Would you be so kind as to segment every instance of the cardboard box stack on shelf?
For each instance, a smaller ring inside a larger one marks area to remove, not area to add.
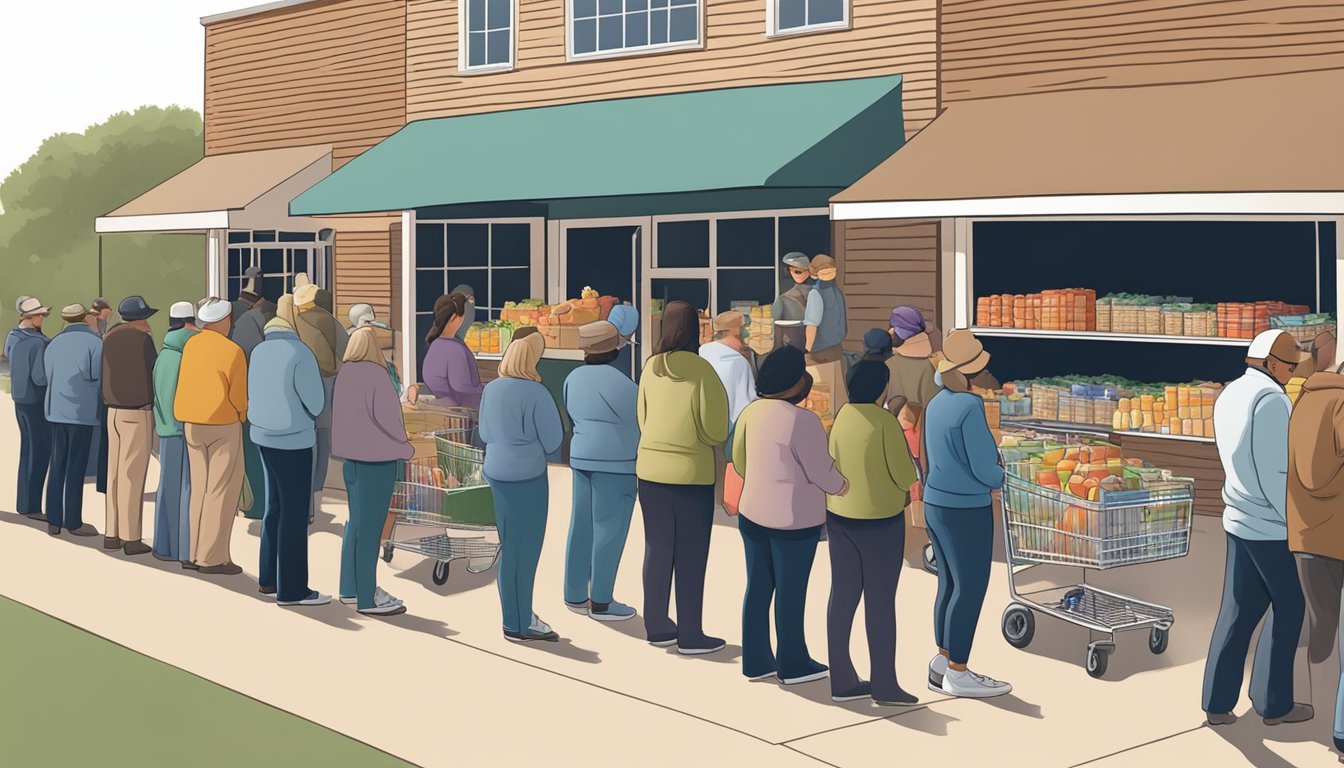
[[[772,310],[772,305],[758,305],[750,308],[749,315],[751,319],[750,334],[748,340],[748,346],[759,355],[769,354],[774,348],[774,336]]]
[[[1094,331],[1097,327],[1097,305],[1096,292],[1089,289],[1046,290],[1037,294],[994,295],[977,298],[977,326],[984,327],[1072,331]]]
[[[546,340],[548,347],[560,349],[579,349],[579,327],[606,318],[610,311],[619,301],[615,296],[599,296],[597,291],[585,286],[579,299],[571,299],[551,307],[549,314],[537,314],[537,327]]]
[[[1335,333],[1337,328],[1334,316],[1328,313],[1310,314],[1282,315],[1271,317],[1271,327],[1287,331],[1299,344],[1305,347],[1310,346],[1321,333]]]
[[[1262,301],[1253,303],[1224,302],[1218,304],[1216,309],[1218,330],[1218,336],[1227,338],[1252,339],[1261,332],[1268,330],[1272,327],[1271,318],[1278,316],[1302,316],[1310,312],[1310,308],[1302,305],[1291,305],[1275,301]]]

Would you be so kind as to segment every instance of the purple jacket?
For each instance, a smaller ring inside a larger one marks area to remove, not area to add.
[[[426,353],[421,373],[421,377],[440,405],[460,406],[478,409],[483,390],[475,357],[465,343],[458,339],[438,338],[431,343]]]
[[[382,462],[410,459],[415,451],[408,439],[398,395],[385,367],[369,362],[354,362],[342,366],[335,380],[332,413],[332,454],[338,458],[364,462]]]
[[[739,512],[754,523],[774,529],[793,530],[819,526],[825,522],[826,494],[838,494],[845,483],[829,452],[828,439],[816,414],[781,400],[759,399],[749,404],[738,417],[732,442],[732,463],[744,481]]]

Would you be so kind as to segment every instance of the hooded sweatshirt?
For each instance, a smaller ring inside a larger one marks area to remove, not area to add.
[[[674,351],[653,356],[646,365],[639,382],[637,410],[640,433],[636,472],[640,480],[673,485],[713,485],[715,481],[714,446],[723,444],[728,437],[729,423],[728,395],[710,363],[693,352]]]
[[[968,391],[964,376],[949,376],[945,385],[942,376],[936,374],[936,380],[943,388],[930,401],[925,409],[923,439],[924,459],[927,463],[927,474],[923,486],[923,498],[926,503],[945,508],[970,509],[989,507],[991,503],[990,491],[1003,487],[1004,472],[993,436],[988,426],[982,398]]]
[[[586,365],[573,370],[565,380],[563,390],[565,407],[573,427],[573,435],[569,448],[570,467],[577,470],[634,475],[639,435],[636,414],[637,386],[629,377],[609,365]]]
[[[1286,518],[1290,401],[1283,388],[1262,370],[1249,368],[1243,376],[1228,384],[1215,402],[1214,411],[1215,440],[1226,477],[1222,494],[1226,507],[1223,518],[1225,531],[1242,539],[1258,541],[1282,541],[1287,539]]]
[[[153,369],[154,413],[156,432],[160,437],[179,437],[184,435],[183,424],[174,418],[173,408],[176,395],[183,350],[188,340],[200,330],[191,328],[182,328],[167,333],[164,338],[163,349],[158,356]]]
[[[720,341],[713,341],[700,346],[699,355],[710,363],[724,386],[728,399],[728,411],[730,426],[736,423],[744,408],[757,397],[754,375],[750,361],[743,353]]]
[[[10,362],[11,386],[11,396],[16,404],[27,405],[40,405],[44,403],[47,385],[44,356],[49,340],[40,330],[20,327],[10,333],[16,341],[7,352]]]
[[[1287,526],[1289,547],[1292,551],[1344,561],[1344,375],[1320,371],[1310,377],[1304,385],[1303,394],[1292,411],[1289,424],[1287,495]]]
[[[314,447],[316,439],[316,419],[324,409],[325,395],[316,357],[293,330],[270,329],[265,332],[265,339],[253,350],[249,367],[248,418],[252,442],[261,447],[282,450],[299,450]]]

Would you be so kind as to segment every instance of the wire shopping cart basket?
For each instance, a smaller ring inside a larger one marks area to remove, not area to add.
[[[1100,570],[1183,557],[1189,553],[1193,510],[1193,481],[1163,473],[1134,490],[1099,491],[1095,500],[1084,499],[1060,489],[1037,484],[1032,479],[1033,463],[1009,463],[1002,500],[1011,602],[1002,615],[1002,633],[1015,648],[1025,648],[1033,641],[1036,611],[1107,636],[1088,644],[1085,667],[1090,676],[1100,677],[1105,674],[1109,655],[1115,651],[1114,634],[1123,631],[1149,629],[1148,648],[1154,655],[1165,652],[1175,613],[1169,608],[1090,585],[1086,583],[1086,569]],[[1022,592],[1017,589],[1017,577],[1038,565],[1060,565],[1084,568],[1083,583]]]
[[[415,459],[405,463],[403,476],[396,482],[390,510],[395,516],[390,540],[384,543],[383,558],[389,562],[396,548],[436,560],[431,580],[438,586],[447,582],[451,561],[465,559],[468,572],[481,573],[496,565],[500,550],[491,492],[483,474],[484,451],[471,444],[475,423],[474,417],[455,427],[435,431],[436,457]],[[398,530],[406,527],[436,532],[401,540],[397,534]]]

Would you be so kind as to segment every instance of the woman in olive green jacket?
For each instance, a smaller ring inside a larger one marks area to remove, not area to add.
[[[663,311],[661,338],[640,379],[636,414],[641,433],[635,465],[646,540],[643,611],[648,641],[659,648],[676,644],[680,653],[690,655],[712,653],[725,647],[722,639],[705,635],[702,628],[703,594],[713,515],[715,474],[714,447],[728,439],[728,396],[712,365],[698,355],[699,323],[697,311],[683,301],[670,301]],[[670,593],[674,576],[676,580],[677,623],[669,618]]]

